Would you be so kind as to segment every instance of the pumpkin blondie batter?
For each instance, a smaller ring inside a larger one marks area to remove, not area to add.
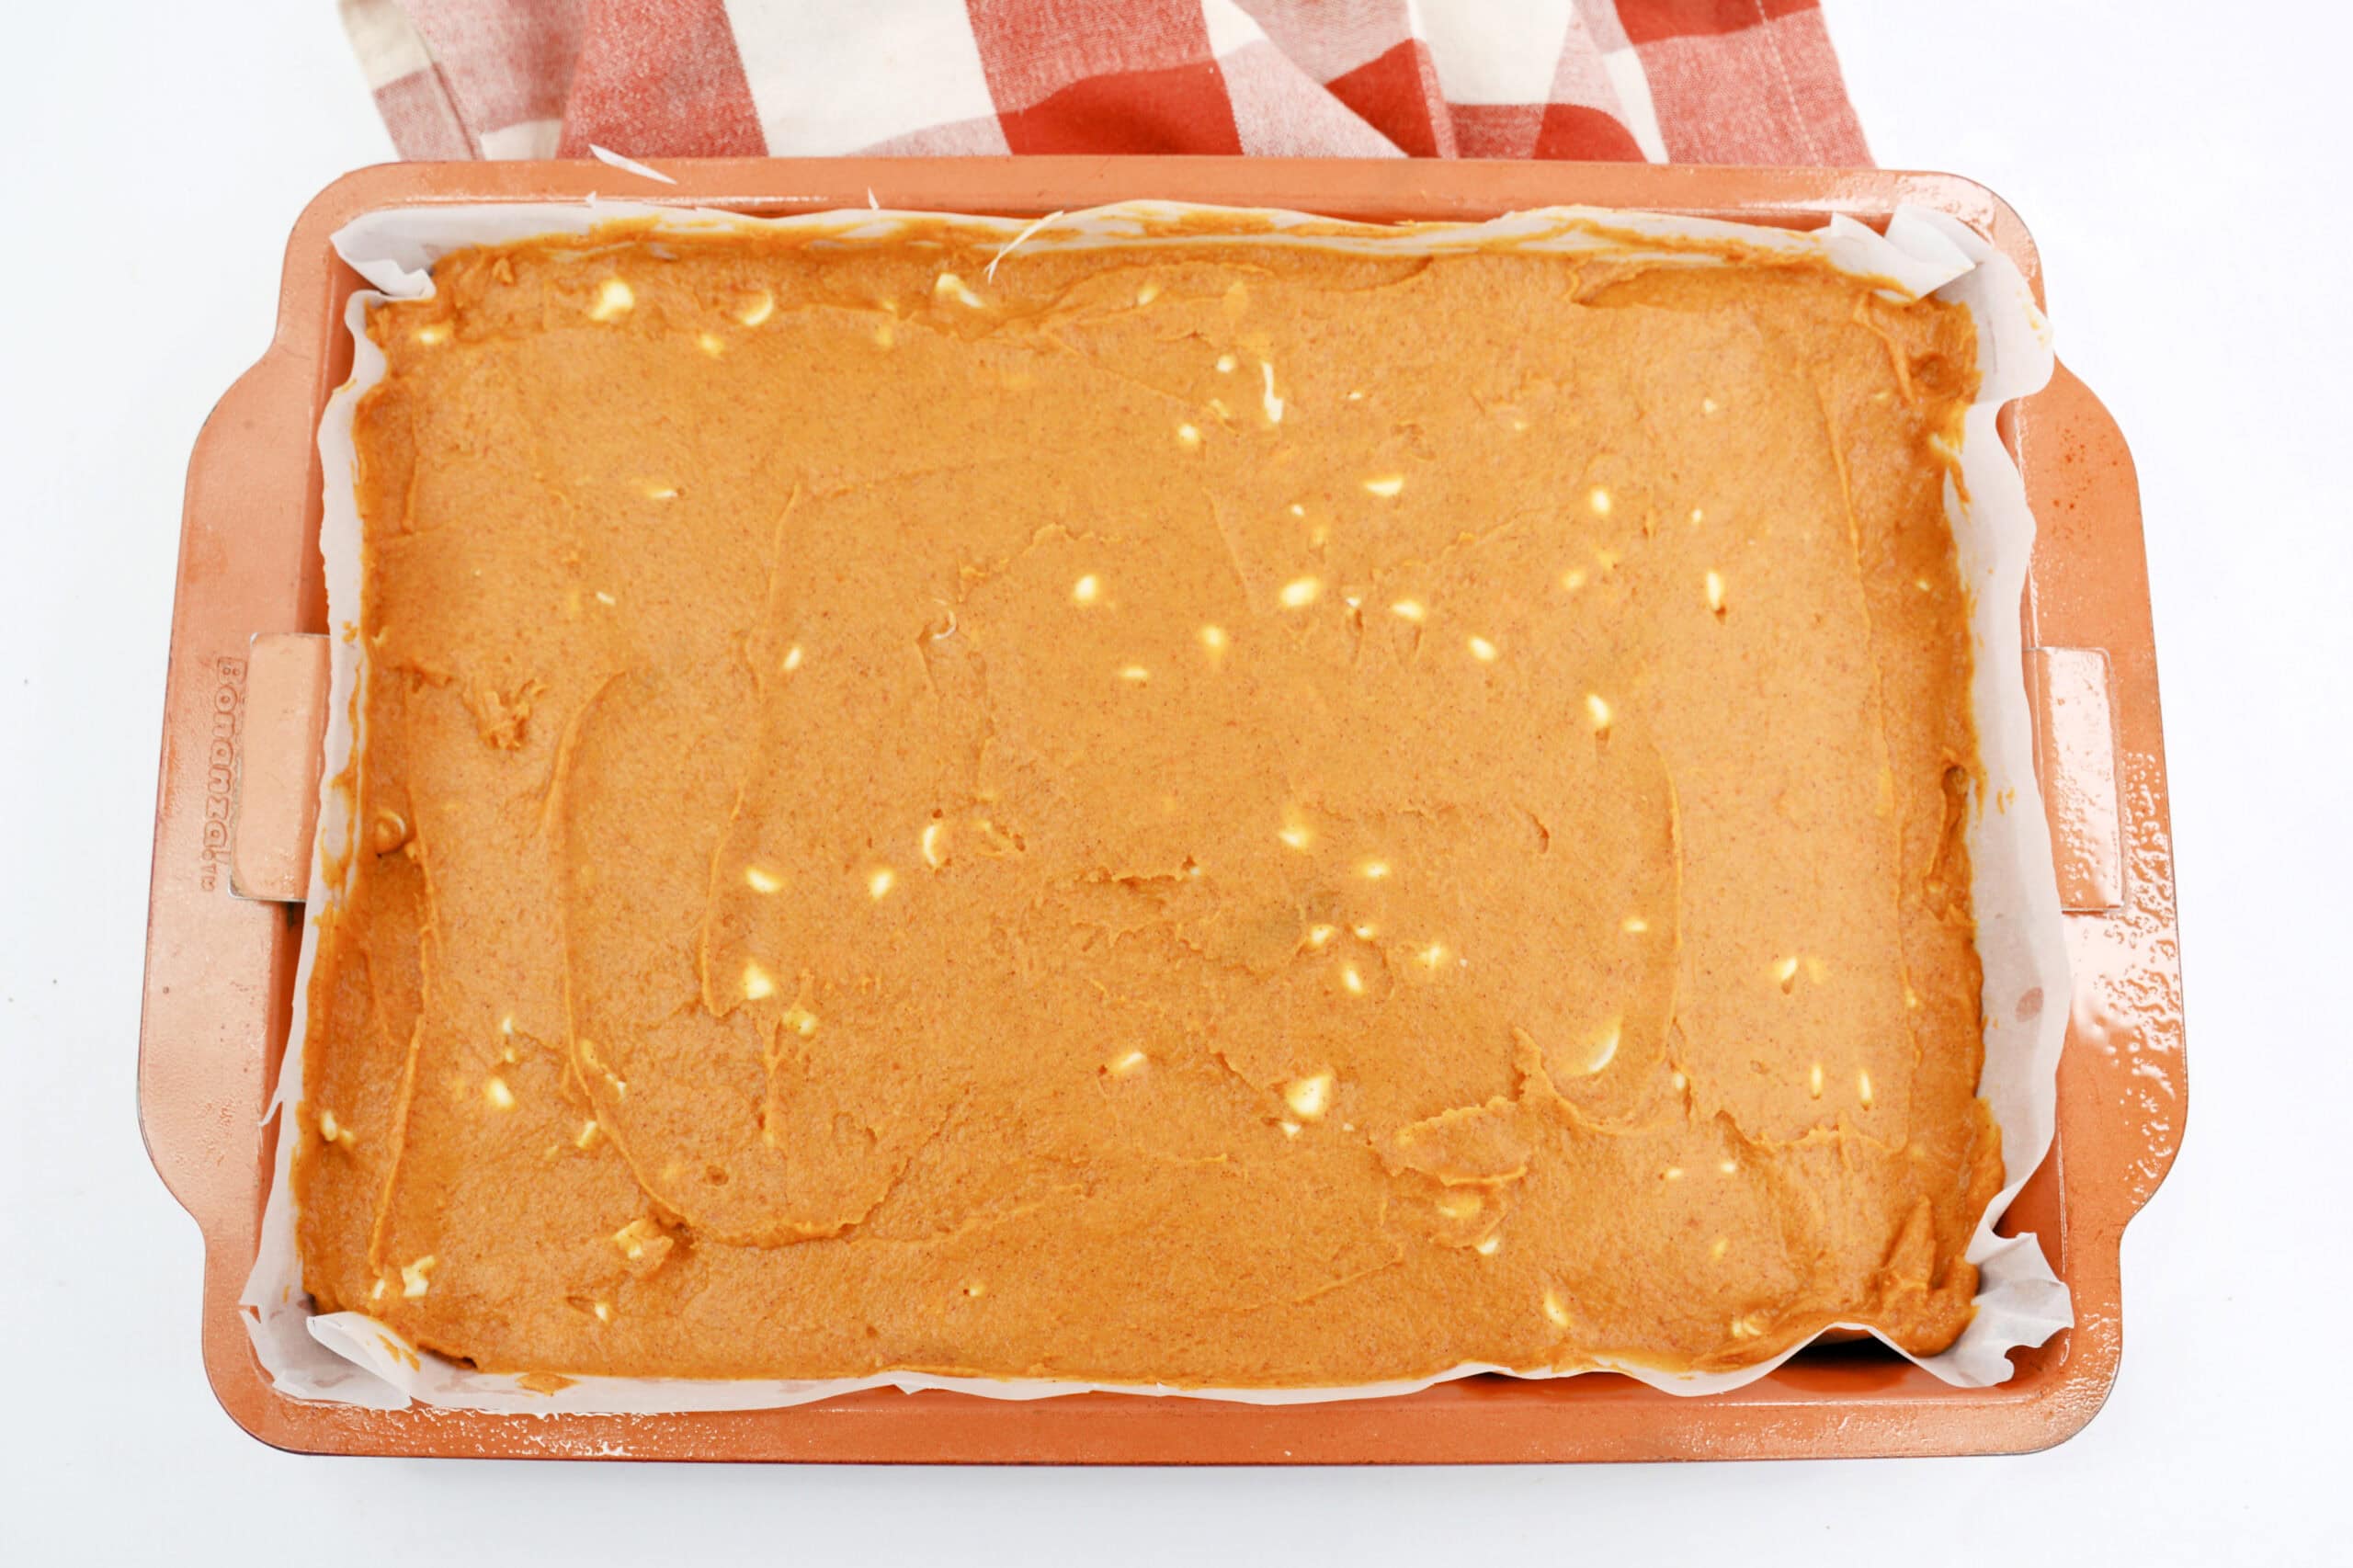
[[[892,1370],[1227,1387],[1349,1385],[1459,1367],[1738,1369],[1845,1321],[1933,1353],[1967,1324],[1976,1274],[1961,1254],[2003,1172],[1986,1106],[1963,821],[1975,764],[1966,610],[1942,495],[1977,376],[1969,315],[1786,258],[1696,266],[1488,251],[1406,259],[1195,237],[1108,250],[993,252],[942,226],[873,244],[629,231],[457,252],[437,266],[434,299],[377,306],[367,329],[389,363],[355,419],[364,563],[355,847],[316,948],[295,1180],[305,1282],[321,1309],[369,1311],[424,1347],[497,1371],[833,1379]]]

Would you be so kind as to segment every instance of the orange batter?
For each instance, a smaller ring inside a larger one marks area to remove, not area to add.
[[[1965,610],[1941,494],[1976,373],[1970,318],[1937,302],[1900,307],[1813,265],[1640,266],[1490,252],[1413,261],[1221,243],[990,258],[943,228],[870,245],[620,233],[458,253],[437,267],[438,297],[371,313],[389,371],[358,407],[366,681],[348,905],[321,933],[295,1172],[306,1283],[322,1308],[369,1311],[424,1346],[497,1370],[818,1378],[893,1369],[1220,1386],[1338,1386],[1460,1366],[1739,1368],[1842,1320],[1934,1352],[1966,1325],[1976,1276],[1960,1256],[2002,1172],[1980,1074],[1979,983],[1961,827],[1975,762]]]

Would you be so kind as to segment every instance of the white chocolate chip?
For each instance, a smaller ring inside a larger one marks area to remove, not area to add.
[[[1336,1076],[1328,1070],[1290,1082],[1283,1090],[1284,1102],[1301,1121],[1313,1121],[1321,1119],[1327,1109]]]
[[[415,1299],[424,1297],[429,1290],[429,1275],[438,1265],[438,1256],[427,1255],[402,1267],[403,1295],[404,1299]]]
[[[654,1220],[642,1217],[631,1221],[610,1238],[632,1274],[642,1277],[661,1268],[677,1244]],[[675,1179],[675,1167],[666,1167],[663,1174],[665,1179]]]
[[[591,319],[600,322],[613,321],[625,314],[633,307],[635,301],[633,290],[627,282],[618,278],[608,278],[600,284],[596,300],[587,312]]]
[[[1319,580],[1310,577],[1303,577],[1290,582],[1279,591],[1279,599],[1283,608],[1295,609],[1303,608],[1314,602],[1321,593],[1322,585]]]
[[[1606,1068],[1614,1058],[1621,1040],[1621,1020],[1612,1017],[1594,1045],[1588,1057],[1586,1071],[1587,1074],[1598,1074]]]

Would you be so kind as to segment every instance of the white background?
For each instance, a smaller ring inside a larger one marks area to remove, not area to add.
[[[1414,1471],[1101,1471],[577,1466],[335,1460],[281,1456],[238,1432],[216,1408],[199,1368],[199,1237],[148,1167],[135,1123],[133,1074],[160,698],[185,460],[207,409],[267,341],[284,235],[318,187],[391,153],[326,0],[118,3],[12,7],[0,125],[0,1543],[9,1561],[249,1562],[257,1551],[333,1562],[1025,1561],[1053,1542],[1060,1561],[1314,1560],[1819,1562],[1826,1552],[1987,1562],[1980,1531],[1997,1530],[2051,1560],[2277,1563],[2324,1559],[2348,1515],[2347,1112],[2353,1108],[2346,902],[2353,498],[2345,109],[2353,26],[2334,0],[2233,6],[2181,0],[1830,1],[1826,8],[1860,115],[1881,163],[1968,173],[2010,199],[2040,239],[2063,355],[2111,404],[2141,465],[2167,725],[2195,1096],[2183,1157],[2125,1244],[2127,1353],[2115,1396],[2084,1435],[2045,1455],[1980,1460]]]

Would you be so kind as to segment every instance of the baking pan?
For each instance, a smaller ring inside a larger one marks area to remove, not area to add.
[[[775,215],[867,205],[1031,216],[1139,197],[1307,210],[1367,221],[1482,219],[1516,209],[1572,202],[1809,227],[1837,212],[1877,224],[1904,202],[1947,211],[1988,237],[2043,294],[2039,257],[2018,216],[1986,188],[1950,176],[1893,172],[1473,162],[1057,157],[1019,159],[722,160],[665,163],[673,187],[580,162],[388,165],[345,176],[311,202],[288,244],[276,338],[207,420],[189,465],[166,691],[141,1040],[140,1114],[151,1158],[205,1237],[202,1349],[210,1383],[233,1419],[264,1442],[300,1451],[436,1456],[998,1462],[1465,1462],[1995,1453],[2045,1448],[2080,1430],[2104,1402],[2122,1354],[2120,1234],[2168,1169],[2181,1137],[2187,1093],[2167,798],[2136,481],[2122,437],[2093,394],[2066,370],[2004,417],[2040,526],[2021,619],[2040,783],[2052,820],[2075,986],[2052,1152],[2006,1215],[2002,1232],[2034,1231],[2075,1298],[2075,1327],[2012,1358],[2018,1373],[1997,1388],[1957,1390],[1872,1345],[1819,1346],[1737,1392],[1698,1398],[1669,1396],[1610,1373],[1546,1381],[1473,1377],[1398,1398],[1279,1406],[1088,1393],[1026,1403],[884,1390],[779,1410],[665,1415],[500,1415],[419,1407],[383,1413],[278,1395],[253,1355],[236,1300],[254,1256],[277,1131],[261,1120],[290,1017],[325,666],[316,423],[351,358],[341,312],[359,279],[333,255],[329,236],[359,213],[399,206],[579,199],[593,192]]]

